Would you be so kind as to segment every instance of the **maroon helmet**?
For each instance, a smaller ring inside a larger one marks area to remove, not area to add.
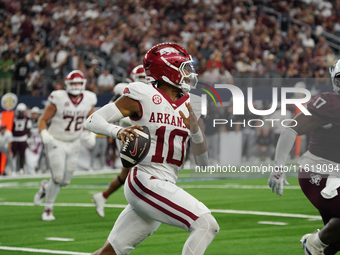
[[[143,65],[139,65],[135,67],[131,72],[130,76],[132,81],[135,82],[146,82],[145,79],[145,74],[144,70]]]
[[[85,89],[86,84],[86,80],[84,75],[83,72],[82,72],[78,70],[74,70],[68,74],[65,80],[66,87],[66,91],[70,94],[75,96],[81,94]],[[80,83],[82,85],[71,85],[74,84],[78,84]]]
[[[181,88],[184,93],[190,92],[190,89],[195,87],[197,83],[197,75],[193,65],[193,61],[191,57],[185,49],[181,46],[175,43],[162,43],[152,47],[145,55],[143,59],[143,64],[146,76],[146,81],[151,82],[155,81],[162,80],[178,88]]]

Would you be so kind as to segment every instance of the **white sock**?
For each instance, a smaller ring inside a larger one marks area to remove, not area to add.
[[[193,223],[192,222],[190,234],[184,246],[182,251],[182,255],[203,255],[206,249],[211,242],[219,231],[219,227],[214,217],[210,214],[205,214],[201,216]]]
[[[314,237],[313,242],[316,247],[324,249],[325,248],[329,246],[325,244],[324,244],[319,237],[319,232],[315,234]]]
[[[53,205],[58,194],[60,190],[60,184],[55,183],[52,179],[50,179],[45,188],[46,192],[45,210],[51,209],[50,210],[54,209],[53,208]]]

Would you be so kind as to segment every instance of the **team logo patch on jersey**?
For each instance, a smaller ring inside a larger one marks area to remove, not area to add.
[[[320,184],[320,182],[322,179],[321,175],[317,174],[311,174],[310,176],[311,178],[310,183],[312,184],[316,184],[318,187]]]
[[[123,90],[123,94],[130,94],[130,92],[128,88],[126,88]]]
[[[156,94],[157,95],[154,95],[152,99],[155,104],[159,104],[163,101],[162,100],[161,96],[160,96]]]
[[[69,106],[69,102],[65,102],[65,105],[66,107]]]

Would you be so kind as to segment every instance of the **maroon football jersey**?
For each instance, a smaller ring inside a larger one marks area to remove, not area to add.
[[[340,96],[335,93],[326,92],[317,96],[310,101],[307,106],[308,110],[313,114],[317,115],[330,123],[321,127],[314,129],[311,133],[311,138],[308,149],[313,154],[319,157],[339,163],[340,163],[340,149],[339,151],[340,143]]]
[[[28,124],[29,118],[25,116],[21,117],[17,116],[15,116],[13,122],[13,126],[12,131],[13,137],[20,137],[25,135],[28,134],[30,127]]]

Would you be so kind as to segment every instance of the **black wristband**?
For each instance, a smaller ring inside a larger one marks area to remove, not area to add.
[[[118,176],[118,180],[122,186],[123,184],[124,186],[125,180],[123,181],[120,176]]]

